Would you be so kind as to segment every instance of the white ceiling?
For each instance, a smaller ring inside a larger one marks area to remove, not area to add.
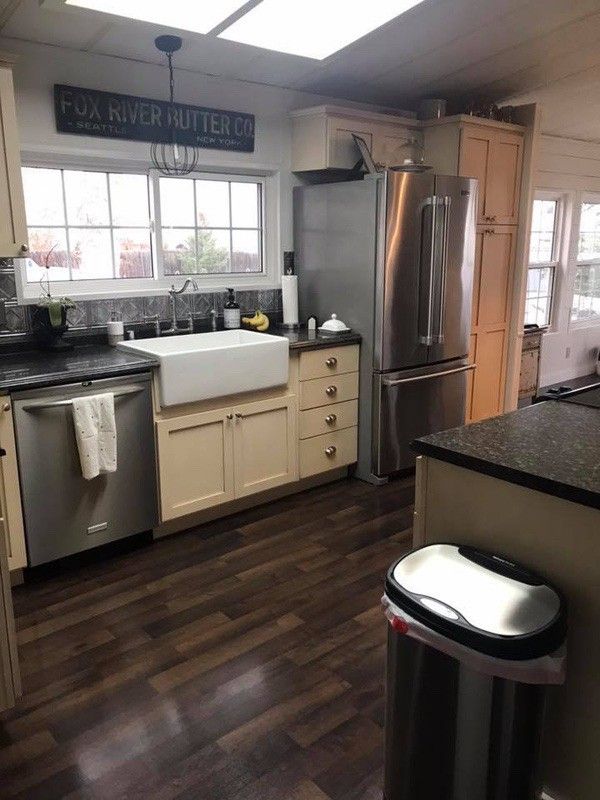
[[[177,66],[198,72],[308,91],[330,96],[400,108],[414,107],[417,99],[424,96],[446,97],[459,103],[474,95],[499,100],[520,95],[534,98],[541,95],[547,104],[544,126],[556,133],[600,141],[600,94],[597,90],[600,65],[600,0],[425,0],[422,4],[322,62],[281,54],[183,31],[184,47],[176,58]],[[162,60],[152,41],[165,28],[80,9],[52,10],[40,6],[39,0],[0,0],[0,34],[5,37],[155,63]],[[597,89],[593,94],[573,90],[579,84]],[[359,4],[348,3],[349,13],[360,13]],[[574,106],[581,107],[581,121]],[[570,118],[562,120],[568,108]]]

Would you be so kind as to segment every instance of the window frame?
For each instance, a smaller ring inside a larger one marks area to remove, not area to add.
[[[572,315],[576,276],[579,267],[600,266],[600,258],[579,260],[578,256],[582,208],[585,203],[600,204],[600,193],[581,192],[577,198],[576,207],[572,229],[572,239],[569,277],[568,328],[574,330],[593,328],[600,326],[600,317],[592,319],[573,320]]]
[[[57,156],[50,159],[22,154],[22,167],[68,170],[82,170],[105,173],[144,174],[149,179],[150,228],[154,277],[144,278],[89,279],[51,282],[51,291],[56,296],[67,296],[78,301],[164,295],[173,285],[185,280],[187,276],[164,275],[162,253],[160,246],[160,195],[158,189],[159,172],[143,162],[103,159],[79,159]],[[192,275],[200,291],[211,292],[222,290],[225,285],[241,290],[277,289],[281,283],[280,223],[281,191],[281,174],[279,170],[262,167],[244,169],[230,166],[215,169],[205,167],[190,174],[188,178],[260,183],[262,207],[262,255],[263,271],[259,273],[221,273]],[[26,305],[37,304],[41,294],[39,283],[27,281],[26,259],[15,259],[15,274],[18,303]]]
[[[179,278],[184,279],[191,276],[200,285],[205,282],[209,284],[214,283],[216,288],[221,287],[225,278],[234,280],[232,285],[235,289],[235,278],[250,276],[259,279],[266,274],[267,266],[266,243],[267,234],[266,227],[266,206],[267,184],[265,176],[243,175],[226,175],[222,173],[195,172],[179,179],[184,180],[210,180],[228,182],[253,183],[261,186],[260,213],[260,253],[262,268],[261,272],[248,273],[232,272],[227,272],[208,274],[191,273],[183,275],[166,275],[164,271],[164,264],[162,240],[162,228],[160,190],[159,182],[161,178],[172,179],[160,174],[159,170],[150,170],[149,178],[151,210],[155,211],[155,216],[151,223],[152,239],[152,248],[156,255],[156,279],[171,281]],[[244,230],[231,225],[226,230]],[[189,230],[202,230],[196,225]]]
[[[549,292],[550,304],[548,315],[548,321],[539,327],[543,330],[550,330],[554,325],[558,303],[557,299],[561,261],[561,256],[563,249],[564,228],[566,204],[566,199],[563,193],[557,191],[541,190],[535,189],[532,204],[537,200],[553,201],[557,203],[551,259],[547,261],[533,263],[529,261],[530,254],[528,251],[527,276],[525,288],[525,303],[527,299],[527,288],[530,271],[548,268],[551,270],[551,284]],[[531,227],[529,233],[529,249],[531,244]]]

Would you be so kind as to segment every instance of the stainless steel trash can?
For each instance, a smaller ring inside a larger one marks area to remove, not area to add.
[[[534,800],[537,788],[537,764],[546,684],[564,682],[565,664],[566,608],[562,596],[539,577],[501,557],[454,545],[438,544],[416,550],[392,565],[387,576],[383,601],[390,624],[388,638],[385,751],[385,800]]]

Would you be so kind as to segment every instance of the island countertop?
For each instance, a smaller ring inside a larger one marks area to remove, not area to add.
[[[412,444],[415,452],[568,500],[600,509],[600,410],[558,401],[547,401],[491,419],[423,437]]]

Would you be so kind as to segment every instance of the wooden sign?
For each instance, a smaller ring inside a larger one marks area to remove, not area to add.
[[[56,125],[59,132],[139,141],[193,145],[202,148],[244,152],[254,152],[255,119],[253,114],[200,107],[90,89],[55,84],[54,93]]]

